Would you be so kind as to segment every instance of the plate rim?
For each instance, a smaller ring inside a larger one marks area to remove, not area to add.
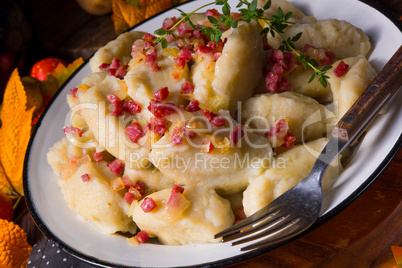
[[[42,114],[33,130],[29,141],[24,159],[23,172],[23,182],[24,198],[30,214],[35,224],[44,236],[54,244],[70,255],[92,265],[107,267],[113,267],[132,268],[138,266],[128,266],[101,260],[97,258],[83,253],[71,247],[50,230],[37,212],[35,204],[32,202],[31,193],[28,183],[28,167],[31,154],[31,148],[39,128],[40,128],[45,116],[50,108],[69,82],[78,73],[88,64],[95,52],[76,69],[61,86],[46,106]],[[216,261],[193,265],[185,266],[169,266],[172,267],[193,267],[191,268],[204,267],[213,268],[226,266],[249,260],[295,240],[304,235],[314,230],[341,212],[351,204],[373,184],[389,165],[398,153],[402,147],[402,132],[399,137],[388,154],[367,179],[360,186],[341,202],[319,218],[312,226],[300,234],[284,241],[271,246],[250,251],[234,256]],[[402,34],[402,22],[398,21],[393,13],[386,8],[376,3],[372,0],[354,0],[369,6],[382,14],[398,28]],[[154,18],[181,6],[199,0],[190,0],[185,2],[175,5],[168,9],[162,11],[142,21],[136,25],[117,35],[112,39],[107,42],[111,42],[124,33],[129,32]]]

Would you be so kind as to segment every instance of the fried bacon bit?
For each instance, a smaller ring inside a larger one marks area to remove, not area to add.
[[[181,93],[186,94],[190,94],[194,92],[194,86],[188,81],[186,81],[181,88]]]
[[[231,133],[229,137],[231,144],[235,145],[234,146],[242,139],[245,134],[241,124],[240,126],[240,124],[236,126],[236,127]]]
[[[210,121],[217,115],[215,114],[214,113],[209,111],[209,110],[204,109],[204,110],[201,111],[208,121]]]
[[[146,45],[145,47],[154,46],[157,44],[153,42],[156,38],[155,36],[147,32],[147,33],[141,38],[145,41]]]
[[[134,194],[131,192],[126,192],[124,195],[124,200],[130,204],[135,200],[137,200],[135,194]]]
[[[139,232],[135,237],[135,238],[138,242],[138,243],[142,244],[147,242],[149,238],[149,234],[145,231],[143,230]]]
[[[347,64],[343,61],[342,60],[334,70],[334,73],[336,77],[340,77],[346,74],[349,68],[349,65]]]
[[[127,68],[128,66],[123,64],[121,60],[116,57],[115,56],[112,60],[112,61],[110,64],[106,63],[101,64],[98,68],[101,70],[99,71],[107,71],[109,76],[115,76],[116,78],[123,79],[127,73]]]
[[[326,57],[325,58],[321,60],[322,65],[326,66],[331,65],[336,57],[335,53],[329,50],[326,50],[325,53]]]
[[[141,112],[141,106],[133,100],[125,101],[123,99],[122,104],[122,109],[125,111],[130,113],[131,114],[136,114]]]
[[[93,155],[94,160],[97,162],[103,161],[104,160],[103,153],[101,152],[95,152]]]
[[[192,58],[192,52],[190,50],[183,48],[182,48],[179,53],[177,57],[174,59],[175,65],[181,68],[184,68],[186,63],[189,62]]]
[[[235,224],[241,221],[246,218],[245,212],[244,211],[244,207],[242,206],[236,210],[234,214],[235,216],[235,220],[234,224]]]
[[[145,135],[144,132],[138,122],[133,122],[132,124],[127,127],[126,127],[125,131],[127,135],[131,142],[137,143],[139,139]]]
[[[183,137],[184,136],[180,135],[180,131],[179,127],[175,126],[177,127],[174,127],[172,131],[172,135],[171,140],[172,144],[177,145],[179,145],[183,143]]]
[[[187,109],[187,111],[191,112],[195,112],[200,110],[199,103],[199,101],[195,99],[192,99],[188,105],[186,109]]]
[[[305,44],[303,49],[302,52],[311,58],[315,60],[322,65],[331,65],[336,57],[335,53],[330,50],[325,50],[321,48],[317,48],[309,44]]]
[[[124,198],[128,203],[132,203],[135,200],[140,200],[145,193],[145,184],[139,181],[134,185],[132,183],[131,179],[127,178],[131,181],[131,186],[128,187],[128,191],[125,195]],[[124,182],[124,177],[122,179]],[[127,185],[126,183],[126,187],[127,189]]]
[[[265,135],[272,146],[276,148],[281,146],[286,148],[289,149],[293,147],[294,145],[295,138],[289,131],[289,127],[288,122],[284,119],[280,119],[275,125],[270,128],[270,130],[265,133]]]
[[[142,181],[137,181],[136,184],[133,185],[133,189],[134,188],[142,195],[146,194],[145,193],[145,183],[141,182]]]
[[[190,206],[190,203],[183,194],[184,192],[184,188],[175,183],[171,191],[171,194],[167,203],[167,211],[171,220],[178,220],[183,212]]]
[[[208,9],[205,14],[206,16],[207,17],[212,16],[210,17],[215,17],[219,18],[221,15],[221,14],[218,10],[214,9]]]
[[[157,206],[156,202],[150,197],[145,197],[143,201],[140,205],[140,206],[145,213],[148,213],[155,209]]]
[[[113,191],[119,191],[123,189],[125,189],[124,183],[123,182],[121,178],[122,177],[118,177],[114,179],[109,181],[108,184],[112,187]]]
[[[225,125],[226,121],[224,117],[223,116],[219,116],[216,114],[205,109],[201,111],[209,122],[211,122],[211,124],[217,127],[221,127]]]
[[[151,99],[148,109],[156,118],[162,118],[174,113],[176,113],[176,108],[175,104],[171,103],[163,103],[160,101],[153,99]]]
[[[124,162],[116,158],[116,159],[108,163],[107,165],[113,174],[114,173],[116,175],[120,175],[124,170]]]
[[[178,27],[177,30],[180,36],[183,37],[191,37],[193,32],[193,28],[191,26],[188,22],[181,22]]]
[[[273,93],[284,92],[289,90],[293,87],[288,80],[284,76],[285,74],[290,72],[294,69],[295,65],[293,62],[294,58],[293,54],[289,52],[283,52],[280,50],[271,50],[268,56],[268,69],[269,71],[265,79],[266,87],[268,92]]]
[[[170,18],[165,18],[162,25],[162,28],[168,30],[172,28],[177,21],[177,18],[176,17],[172,17]]]
[[[157,50],[153,47],[151,47],[147,50],[145,58],[145,63],[147,63],[150,67],[151,71],[154,72],[159,70],[162,68],[158,65],[157,60]]]
[[[124,184],[126,189],[127,189],[133,186],[134,185],[132,181],[128,175],[126,175],[122,177],[122,180]]]
[[[70,89],[70,91],[73,97],[76,98],[77,98],[77,94],[78,88],[72,88],[74,89]]]
[[[171,191],[171,193],[170,197],[167,203],[168,206],[172,206],[173,205],[174,207],[174,202],[177,200],[175,200],[177,195],[179,194],[183,194],[184,190],[184,187],[179,186],[176,182]]]
[[[280,76],[272,72],[269,72],[265,79],[267,91],[271,93],[285,92],[286,91],[290,90],[292,87],[291,83],[284,77],[280,77]]]
[[[86,173],[82,175],[81,178],[83,182],[88,182],[90,179],[89,175]]]
[[[156,100],[160,101],[164,100],[169,97],[169,92],[168,87],[164,87],[160,89],[153,94],[153,96]]]
[[[63,129],[64,134],[67,134],[76,133],[80,136],[78,137],[82,137],[83,131],[76,127],[71,126],[69,127],[64,126]]]
[[[214,149],[215,147],[213,143],[211,138],[209,138],[204,144],[203,149],[202,147],[202,152],[207,153],[211,153]]]
[[[153,117],[150,119],[150,123],[148,124],[147,125],[145,132],[152,131],[160,135],[161,136],[165,133],[167,129],[167,125],[168,121],[164,118],[159,118]]]

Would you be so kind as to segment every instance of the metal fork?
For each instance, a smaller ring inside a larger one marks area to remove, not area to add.
[[[215,238],[222,237],[222,242],[237,240],[231,244],[235,245],[260,239],[256,242],[240,249],[243,251],[269,246],[289,240],[306,230],[316,221],[320,214],[323,198],[321,184],[324,173],[332,162],[347,146],[356,141],[369,125],[381,109],[398,90],[402,83],[402,45],[349,110],[341,119],[333,130],[331,138],[317,159],[309,175],[305,179],[260,210],[238,223],[216,234]]]

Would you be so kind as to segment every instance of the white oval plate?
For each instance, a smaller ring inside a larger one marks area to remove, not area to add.
[[[24,189],[28,207],[35,221],[44,234],[58,246],[67,252],[85,261],[103,266],[142,267],[223,266],[246,260],[279,246],[275,245],[268,248],[243,252],[227,243],[178,246],[147,244],[136,246],[129,245],[122,236],[114,235],[106,235],[100,232],[89,223],[78,220],[63,198],[57,183],[57,178],[46,160],[46,154],[49,148],[64,135],[62,130],[69,108],[65,100],[70,88],[75,88],[90,71],[87,61],[69,80],[53,99],[35,128],[26,156],[24,170]],[[323,213],[313,228],[337,214],[349,204],[366,188],[372,183],[398,151],[402,142],[401,134],[402,126],[402,112],[401,106],[402,92],[400,90],[391,103],[387,113],[378,119],[367,134],[352,161],[339,178],[332,190],[325,195]],[[292,0],[293,3],[307,14],[323,19],[337,18],[346,20],[365,31],[371,39],[374,45],[369,60],[379,71],[402,43],[402,35],[398,27],[379,11],[357,0]],[[134,29],[151,32],[160,27],[165,17],[180,16],[176,10],[168,10],[140,24]],[[185,3],[179,7],[184,11],[189,12],[202,5],[205,1],[200,0]],[[233,8],[236,1],[231,1]]]

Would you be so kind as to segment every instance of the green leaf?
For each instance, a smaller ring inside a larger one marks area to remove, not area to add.
[[[222,8],[222,11],[224,15],[229,16],[230,16],[230,6],[226,5],[225,4]]]
[[[279,19],[283,19],[284,15],[284,14],[281,8],[279,6],[278,9],[275,15],[275,17],[277,17]]]
[[[203,34],[213,34],[213,30],[212,29],[208,27],[203,27],[205,28],[201,28],[199,32]]]
[[[292,12],[288,12],[287,14],[286,12],[284,19],[285,17],[285,21],[289,20],[291,18],[292,14]]]
[[[236,7],[236,8],[240,8],[243,4],[243,2],[239,1],[239,2]]]
[[[161,44],[162,48],[166,48],[168,44],[167,40],[164,38],[161,40]]]
[[[233,28],[237,28],[238,26],[238,22],[235,20],[234,19],[231,23],[231,27]]]
[[[253,0],[249,6],[249,10],[250,12],[254,12],[256,10],[257,6],[257,0]]]
[[[264,28],[260,33],[261,35],[266,34],[269,32],[269,28]]]
[[[137,8],[137,9],[141,9],[141,4],[140,6],[139,0],[126,0],[127,3]]]
[[[218,24],[218,20],[215,18],[211,16],[206,17],[208,18],[209,22],[211,22],[213,24]]]
[[[327,86],[327,82],[324,76],[321,76],[318,80],[325,89]]]
[[[266,10],[270,8],[271,6],[271,0],[268,0],[266,4],[264,5],[263,9]]]
[[[155,29],[154,34],[157,35],[161,36],[166,34],[167,32],[167,30],[162,28],[160,28],[156,30]]]
[[[297,33],[295,36],[292,37],[291,41],[294,42],[298,41],[300,38],[302,34],[302,32]]]
[[[310,78],[308,82],[309,83],[310,83],[314,80],[316,76],[316,72],[314,72]]]

